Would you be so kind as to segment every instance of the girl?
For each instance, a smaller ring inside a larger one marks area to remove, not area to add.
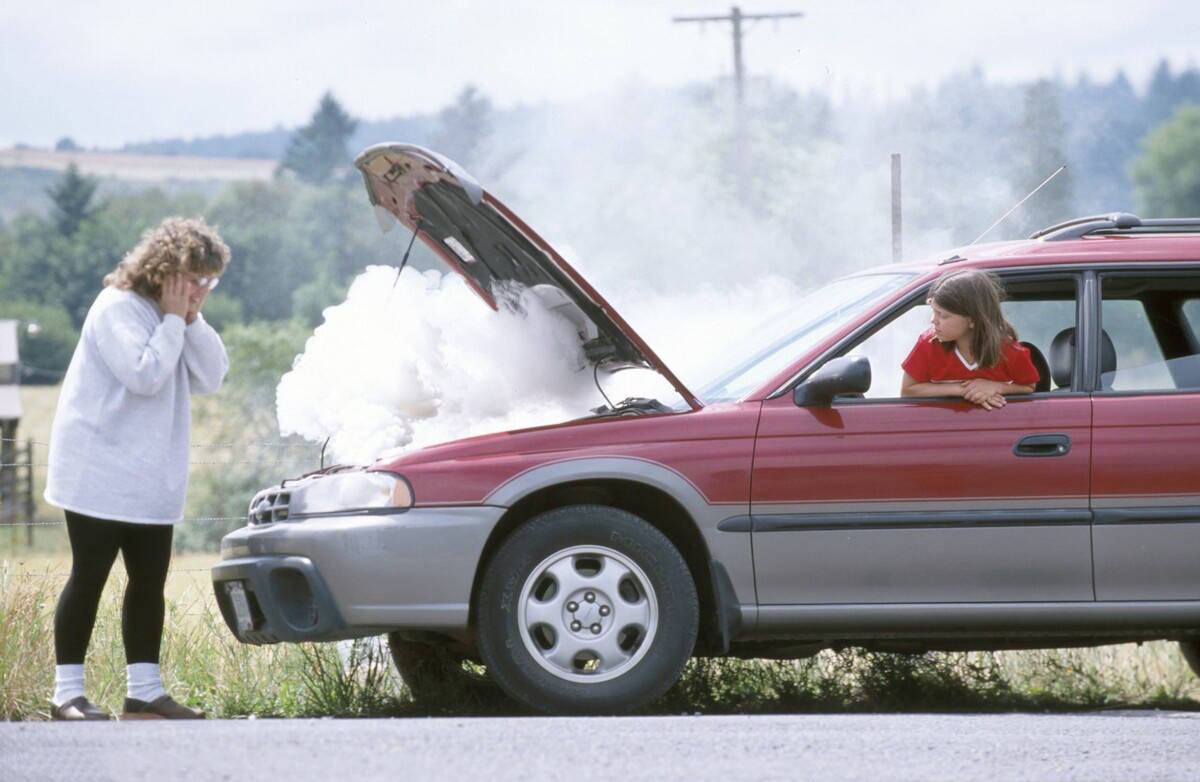
[[[158,664],[164,617],[164,588],[171,551],[173,524],[181,519],[187,480],[191,394],[216,391],[229,367],[223,342],[199,312],[229,260],[229,248],[204,221],[172,217],[148,232],[109,276],[87,315],[61,390],[51,432],[45,500],[64,509],[72,556],[71,572],[57,605],[54,625],[56,684],[50,715],[57,720],[102,720],[110,717],[84,697],[84,661],[103,587],[119,551],[129,576],[122,611],[122,633],[128,666],[124,718],[199,718],[204,713],[175,702],[163,689]]]
[[[1005,406],[1005,395],[1033,393],[1039,377],[1027,349],[1018,343],[1015,330],[1003,316],[1001,309],[1003,291],[1000,282],[990,274],[975,268],[946,273],[936,280],[931,289],[927,301],[932,311],[932,328],[923,333],[902,365],[904,371],[901,392],[904,397],[934,397],[959,396],[988,410]]]

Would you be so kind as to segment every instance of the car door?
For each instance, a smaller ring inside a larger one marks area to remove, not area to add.
[[[859,344],[835,352],[868,354],[875,379],[864,399],[837,399],[829,406],[799,407],[787,392],[763,403],[752,470],[752,533],[758,600],[762,605],[1049,601],[1093,600],[1088,499],[1091,412],[1089,395],[1067,388],[1011,398],[1005,408],[989,411],[958,399],[899,399],[899,362],[923,327],[919,303]],[[1031,286],[1029,296],[1045,296],[1038,327],[1045,336],[1074,324],[1076,279],[1068,277]]]
[[[1091,346],[1102,357],[1094,403],[1094,443],[1092,472],[1096,593],[1098,600],[1200,600],[1200,328],[1200,269],[1173,270],[1113,271],[1102,274],[1100,319],[1104,329]]]

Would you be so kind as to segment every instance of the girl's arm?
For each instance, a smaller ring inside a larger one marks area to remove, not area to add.
[[[980,378],[976,378],[963,382],[963,398],[988,410],[1004,407],[1006,403],[1004,395],[1033,393],[1034,389],[1033,385],[1025,385],[1008,382],[995,381]]]
[[[963,385],[962,381],[938,382],[919,382],[906,372],[902,372],[901,397],[963,397]]]
[[[1025,385],[1016,383],[1012,381],[1004,382],[978,378],[964,382],[964,397],[969,398],[972,393],[981,394],[988,396],[997,395],[1032,394],[1036,388],[1032,385]]]

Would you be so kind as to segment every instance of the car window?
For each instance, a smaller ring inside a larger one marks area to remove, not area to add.
[[[1192,334],[1194,343],[1200,343],[1200,298],[1190,298],[1184,302],[1181,310],[1184,318]]]
[[[1009,286],[1010,299],[1003,304],[1004,315],[1014,327],[1020,340],[1031,344],[1044,358],[1050,356],[1050,347],[1056,334],[1075,325],[1074,282],[1067,279],[1032,286],[1028,283]],[[853,347],[845,355],[867,357],[871,362],[872,384],[864,397],[880,399],[899,398],[903,371],[900,365],[912,349],[919,335],[930,327],[931,310],[921,297],[918,301]],[[920,401],[917,397],[908,401]]]
[[[896,291],[913,278],[912,273],[861,274],[836,280],[791,304],[785,312],[773,315],[723,351],[714,363],[721,370],[709,370],[711,380],[698,386],[698,395],[705,404],[737,399],[759,387],[821,341]]]
[[[1101,368],[1101,389],[1118,392],[1163,391],[1200,388],[1200,280],[1200,275],[1141,276],[1134,274],[1114,274],[1102,278],[1103,297],[1101,315],[1102,329],[1114,348],[1108,360]]]

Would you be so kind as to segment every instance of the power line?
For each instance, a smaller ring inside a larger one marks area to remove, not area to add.
[[[675,23],[690,22],[704,23],[711,22],[731,22],[732,28],[736,98],[738,105],[742,106],[744,74],[742,51],[743,23],[769,19],[798,18],[805,16],[803,12],[785,12],[754,14],[743,14],[738,6],[733,6],[729,15],[701,16],[677,16],[672,18]]]

